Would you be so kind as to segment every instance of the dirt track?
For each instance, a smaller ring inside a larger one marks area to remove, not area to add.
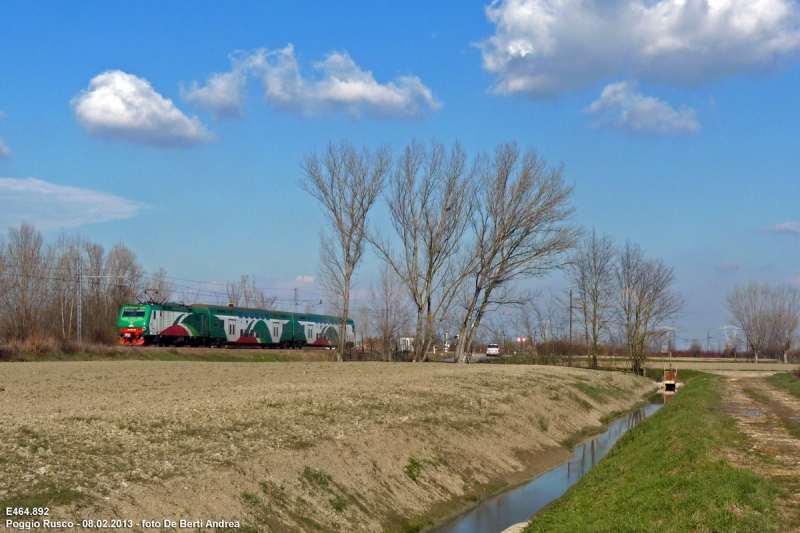
[[[787,532],[800,532],[800,400],[768,383],[764,372],[716,372],[726,377],[727,382],[726,399],[726,408],[736,421],[738,426],[751,440],[752,446],[749,455],[729,450],[730,458],[734,463],[751,469],[763,476],[772,479],[786,491],[788,497],[779,501]]]
[[[0,458],[0,501],[17,501],[21,495],[56,489],[50,502],[56,515],[75,520],[89,517],[110,519],[237,520],[263,531],[394,531],[439,519],[505,485],[518,483],[557,464],[570,454],[560,442],[600,428],[602,418],[630,408],[654,388],[652,382],[628,375],[563,368],[500,365],[273,363],[117,362],[33,363],[0,363]]]

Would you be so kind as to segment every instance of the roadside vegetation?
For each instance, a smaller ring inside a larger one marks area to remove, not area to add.
[[[40,338],[27,341],[13,341],[0,344],[0,362],[7,361],[27,362],[38,361],[119,361],[128,360],[151,361],[193,361],[216,362],[306,362],[329,361],[333,355],[331,351],[311,348],[302,350],[219,349],[170,348],[150,347],[134,347],[93,343],[78,344],[70,341]]]
[[[783,495],[780,488],[750,471],[734,467],[725,457],[727,448],[748,449],[749,443],[746,436],[736,430],[735,421],[723,411],[719,377],[703,374],[693,378],[656,416],[644,421],[625,435],[603,461],[576,484],[560,499],[534,517],[524,532],[637,532],[641,531],[664,532],[709,531],[766,532],[775,530],[780,522],[775,500]]]
[[[767,381],[774,386],[784,389],[794,396],[800,398],[800,366],[791,373],[787,372],[777,373],[767,378]]]

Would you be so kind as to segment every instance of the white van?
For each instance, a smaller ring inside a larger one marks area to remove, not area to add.
[[[486,356],[498,356],[500,355],[500,351],[499,344],[493,343],[491,343],[487,345]]]

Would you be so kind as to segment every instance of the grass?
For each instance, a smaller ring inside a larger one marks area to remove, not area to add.
[[[779,522],[775,501],[781,493],[776,486],[747,470],[737,468],[721,457],[723,449],[729,446],[747,447],[746,437],[736,430],[735,421],[721,410],[722,401],[718,377],[702,374],[694,378],[655,416],[644,421],[621,438],[610,454],[558,500],[535,516],[524,532],[665,532],[706,531],[766,532],[775,530]]]
[[[418,476],[422,468],[422,464],[414,458],[410,457],[408,463],[405,468],[405,473],[410,479],[416,483],[418,480]]]
[[[326,361],[331,358],[331,352],[317,349],[289,350],[271,349],[267,350],[255,349],[179,348],[137,347],[91,343],[80,344],[66,341],[60,342],[47,339],[38,342],[12,342],[0,343],[0,361],[18,361],[22,362],[41,361],[99,361],[122,360],[159,361],[253,362],[281,362]]]
[[[783,372],[774,374],[768,377],[767,381],[774,386],[784,389],[794,396],[800,398],[800,379],[788,372]]]

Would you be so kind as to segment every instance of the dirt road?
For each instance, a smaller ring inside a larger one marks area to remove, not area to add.
[[[767,375],[763,372],[716,372],[727,379],[726,408],[736,421],[738,426],[751,440],[750,455],[729,450],[731,462],[751,469],[761,475],[773,480],[787,492],[787,497],[781,500],[781,511],[787,532],[800,532],[800,400],[766,381]]]
[[[234,520],[260,531],[345,531],[349,532],[412,531],[448,515],[502,487],[521,482],[556,465],[571,454],[561,442],[601,428],[606,417],[634,406],[655,386],[651,381],[630,375],[553,367],[502,365],[280,363],[118,362],[0,363],[0,475],[0,504],[48,504],[56,517],[134,520]]]

